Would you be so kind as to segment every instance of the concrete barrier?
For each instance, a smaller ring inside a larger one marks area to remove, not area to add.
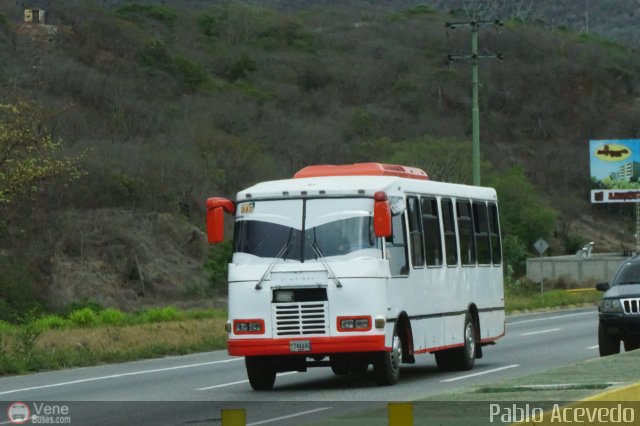
[[[562,279],[583,287],[592,285],[598,282],[611,282],[612,279],[620,264],[629,258],[618,254],[593,253],[588,257],[584,257],[577,255],[531,258],[526,260],[526,273],[527,279],[533,282],[539,283],[543,280],[555,281]]]

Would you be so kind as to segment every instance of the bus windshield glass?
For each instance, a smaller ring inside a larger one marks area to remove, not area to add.
[[[381,245],[374,236],[372,220],[373,199],[364,198],[322,198],[324,199],[256,201],[239,203],[234,236],[234,263],[249,263],[262,260],[268,261],[279,256],[286,262],[316,261],[319,255],[326,258],[339,256],[348,258],[361,257],[382,258]]]

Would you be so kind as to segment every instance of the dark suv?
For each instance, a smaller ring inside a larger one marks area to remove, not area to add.
[[[640,256],[636,256],[621,265],[615,275],[611,284],[605,283],[599,283],[595,288],[605,292],[598,308],[599,314],[598,340],[600,357],[620,353],[620,341],[624,342],[625,352],[640,348]]]

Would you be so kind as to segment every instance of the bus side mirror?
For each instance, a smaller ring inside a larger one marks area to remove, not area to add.
[[[206,224],[208,243],[219,243],[224,241],[224,212],[235,214],[235,204],[230,200],[219,197],[213,197],[206,200]]]
[[[390,237],[392,234],[392,225],[390,204],[384,192],[377,192],[374,196],[374,233],[376,237]]]

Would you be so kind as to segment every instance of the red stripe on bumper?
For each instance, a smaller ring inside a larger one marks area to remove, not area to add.
[[[232,339],[228,340],[228,355],[239,356],[270,355],[306,355],[357,352],[385,351],[384,339],[384,335],[367,336],[331,337],[290,338],[266,339]],[[295,340],[310,340],[311,352],[291,352],[290,347],[290,341]]]

